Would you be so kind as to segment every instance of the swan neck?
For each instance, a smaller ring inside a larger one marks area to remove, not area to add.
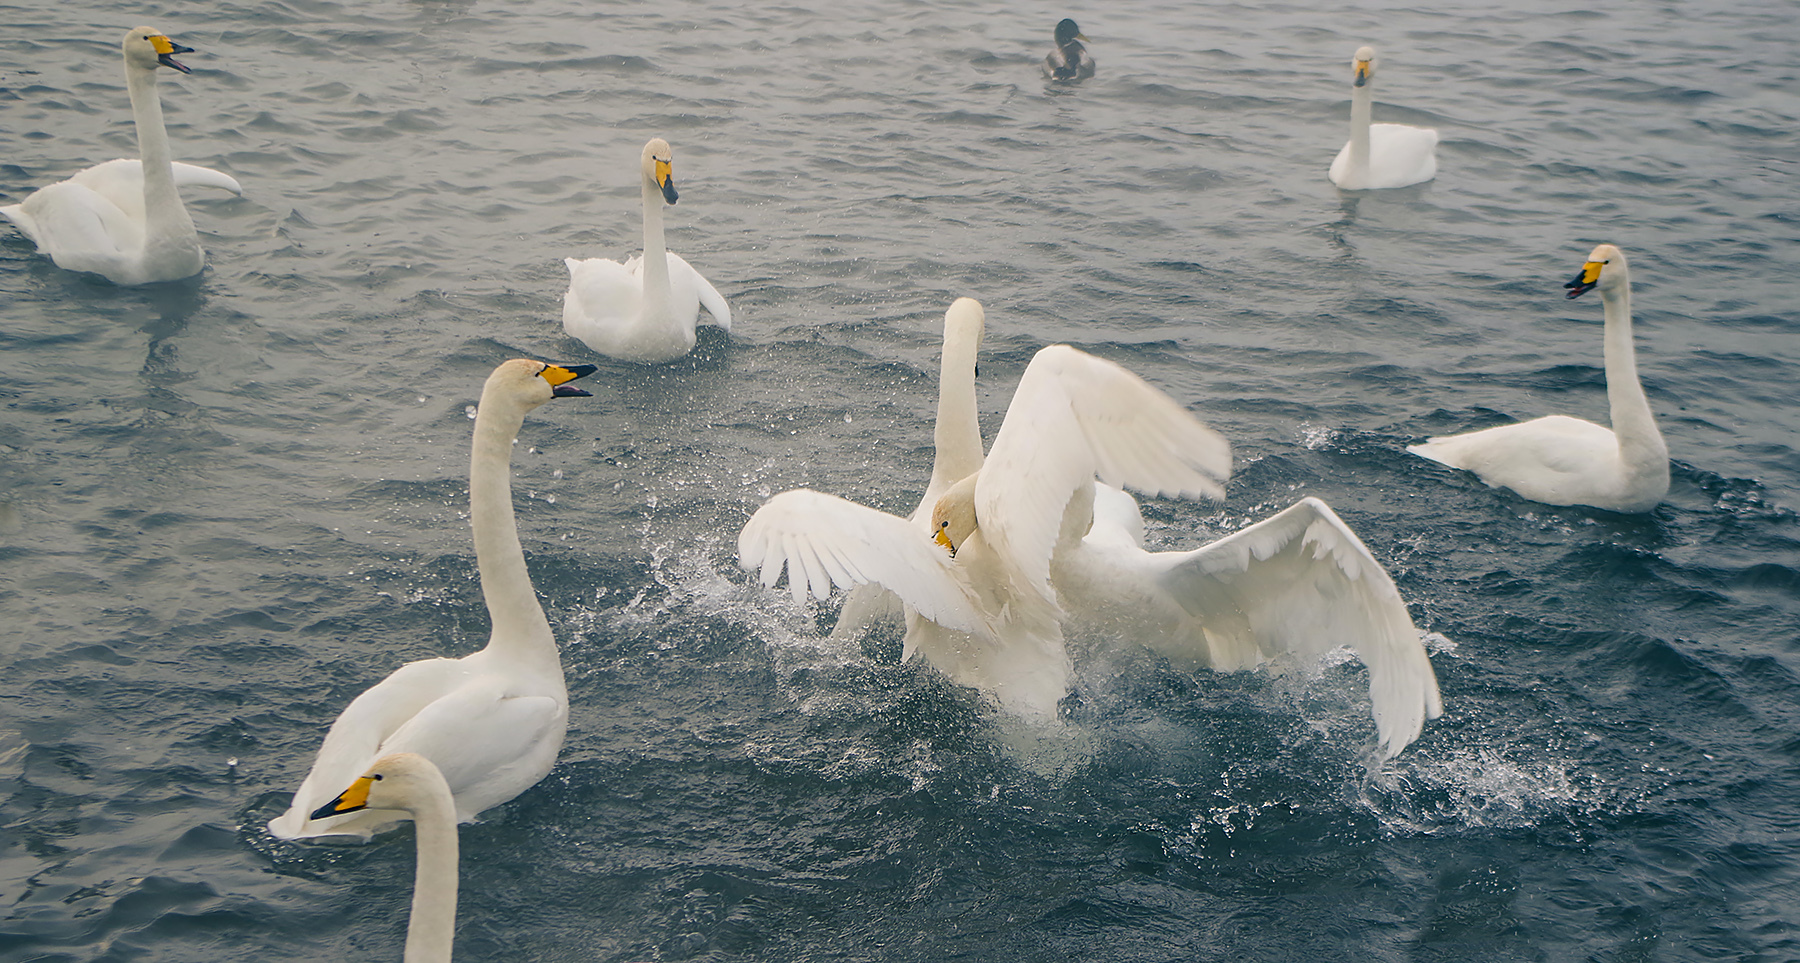
[[[471,522],[482,591],[493,627],[489,647],[507,649],[509,658],[553,668],[560,678],[560,661],[550,629],[528,574],[517,532],[510,486],[510,464],[514,440],[523,423],[524,410],[491,388],[483,393],[476,419],[470,466]]]
[[[416,840],[416,864],[414,890],[404,956],[405,963],[450,963],[454,943],[459,864],[459,846],[454,805],[446,785],[413,808]]]
[[[967,338],[945,339],[940,372],[938,405],[934,432],[935,458],[930,486],[931,490],[940,490],[979,471],[984,458],[979,429],[975,384],[977,345]]]
[[[1601,290],[1605,318],[1604,351],[1608,396],[1613,429],[1623,451],[1629,459],[1633,452],[1655,460],[1666,460],[1666,450],[1642,387],[1636,363],[1628,277],[1621,284]]]
[[[175,187],[172,166],[172,154],[159,98],[155,71],[126,63],[125,73],[139,148],[146,208],[151,224],[166,223],[162,218],[180,210],[182,219],[186,216]]]
[[[1369,168],[1370,156],[1370,130],[1372,122],[1372,80],[1359,87],[1353,87],[1352,93],[1349,150],[1349,164],[1352,171],[1366,175]]]
[[[647,172],[642,179],[643,229],[644,237],[643,268],[643,289],[648,308],[660,312],[667,310],[669,298],[669,278],[663,220],[663,197],[653,178]]]

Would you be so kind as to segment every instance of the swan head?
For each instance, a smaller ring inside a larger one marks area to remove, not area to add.
[[[1593,249],[1577,275],[1563,286],[1568,290],[1565,298],[1573,299],[1599,286],[1604,294],[1624,283],[1627,275],[1627,266],[1625,257],[1619,248],[1610,244],[1602,244]]]
[[[1373,47],[1364,45],[1357,50],[1353,56],[1354,87],[1362,87],[1372,82],[1378,64],[1376,53]]]
[[[968,537],[978,528],[974,497],[978,475],[971,475],[952,486],[937,500],[933,507],[931,526],[934,541],[947,549],[953,559]]]
[[[313,812],[309,818],[318,820],[368,809],[413,812],[418,801],[440,793],[447,798],[452,794],[439,769],[429,759],[414,753],[394,753],[378,759],[367,771],[336,797]]]
[[[483,393],[484,400],[495,395],[512,399],[529,411],[557,397],[590,397],[588,392],[572,386],[570,382],[594,372],[598,368],[591,364],[557,364],[528,359],[513,359],[499,365],[488,378]]]
[[[641,157],[641,164],[643,176],[660,190],[666,202],[671,205],[677,203],[678,194],[672,180],[672,151],[668,143],[660,138],[654,138],[645,145]]]
[[[980,302],[967,296],[955,300],[945,314],[944,356],[976,358],[985,335],[985,312]],[[978,375],[978,366],[974,369]]]
[[[190,52],[194,49],[173,42],[159,30],[145,25],[131,29],[122,40],[122,47],[126,61],[130,66],[145,70],[153,70],[158,66],[166,66],[184,73],[190,73],[191,69],[174,59],[175,54]]]
[[[1065,18],[1056,25],[1054,34],[1056,43],[1059,47],[1066,46],[1076,41],[1085,41],[1089,39],[1083,34],[1075,21],[1069,18]]]

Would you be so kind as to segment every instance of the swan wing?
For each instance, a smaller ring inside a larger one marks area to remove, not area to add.
[[[876,584],[892,592],[922,616],[950,629],[988,637],[994,632],[976,606],[951,557],[910,521],[824,493],[799,488],[777,495],[760,507],[741,531],[738,542],[739,562],[746,570],[759,571],[762,585],[773,588],[786,568],[793,599],[801,603],[809,592],[820,601],[829,597],[833,585],[847,589],[860,584]]]
[[[82,184],[125,207],[134,202],[141,208],[144,177],[140,159],[118,159],[89,167],[71,176],[68,180]],[[230,175],[207,167],[174,161],[171,166],[176,187],[202,187],[222,190],[240,195],[244,192],[238,181]]]
[[[437,658],[410,662],[355,698],[333,722],[309,773],[296,791],[289,810],[269,823],[269,829],[278,838],[291,839],[344,833],[355,814],[329,820],[312,821],[309,815],[360,776],[379,756],[386,740],[432,703],[452,693],[469,678],[459,660]],[[365,836],[373,829],[355,829],[352,833]]]
[[[613,341],[626,335],[623,328],[627,320],[641,315],[642,283],[627,266],[606,258],[577,259],[570,258],[563,260],[572,278],[565,293],[563,321],[565,332],[604,354],[616,349]]]
[[[1025,372],[978,478],[975,495],[978,523],[989,545],[1012,561],[1044,599],[1054,602],[1049,565],[1064,528],[1064,514],[1074,494],[1098,477],[1103,483],[1157,494],[1220,498],[1230,469],[1229,444],[1165,394],[1117,364],[1060,344],[1040,350]]]
[[[695,300],[699,306],[704,306],[711,317],[714,325],[726,331],[731,329],[731,311],[725,299],[709,281],[679,255],[668,251],[669,273],[672,288],[672,303],[685,303],[689,300]],[[673,292],[682,292],[678,297]]]
[[[178,187],[202,187],[227,191],[242,196],[243,189],[237,180],[228,174],[201,166],[178,162],[172,164],[175,181]]]
[[[1169,654],[1201,658],[1218,664],[1215,648],[1257,648],[1268,654],[1284,652],[1312,660],[1339,645],[1350,645],[1369,671],[1373,718],[1385,753],[1390,759],[1418,737],[1425,719],[1438,717],[1443,712],[1437,680],[1418,633],[1392,579],[1355,534],[1323,501],[1308,497],[1273,516],[1194,551],[1153,554],[1155,582],[1206,628],[1202,636],[1160,638],[1155,644]],[[1183,645],[1204,645],[1209,634],[1215,653],[1173,652]]]
[[[839,639],[853,638],[859,632],[876,623],[900,618],[905,611],[897,595],[877,584],[865,582],[851,589],[840,610],[838,619],[831,633],[831,637]]]
[[[384,741],[377,753],[413,752],[435,762],[457,800],[458,817],[465,822],[483,810],[515,796],[537,782],[545,772],[541,761],[546,752],[553,758],[566,722],[566,704],[547,695],[513,695],[503,680],[483,679],[433,700]]]
[[[82,184],[69,180],[46,186],[27,197],[17,208],[30,224],[16,216],[12,218],[58,266],[71,270],[85,270],[100,273],[142,250],[145,233],[141,194],[136,201],[140,216],[135,217],[103,195]]]

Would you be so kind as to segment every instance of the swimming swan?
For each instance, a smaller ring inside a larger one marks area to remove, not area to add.
[[[1372,124],[1372,89],[1378,61],[1373,47],[1363,46],[1356,51],[1353,62],[1354,73],[1351,110],[1350,139],[1333,161],[1329,170],[1329,179],[1341,189],[1353,190],[1400,188],[1432,179],[1437,171],[1435,152],[1439,134],[1433,129],[1394,124]]]
[[[404,963],[448,963],[452,958],[458,890],[459,852],[456,808],[449,785],[438,768],[426,757],[413,753],[396,753],[380,758],[345,790],[310,815],[317,821],[366,810],[379,810],[402,813],[415,822],[415,881],[404,954]]]
[[[1064,622],[1143,643],[1173,659],[1225,671],[1249,668],[1281,653],[1312,659],[1339,644],[1349,644],[1369,669],[1372,704],[1379,740],[1390,758],[1418,736],[1424,719],[1441,715],[1441,701],[1432,668],[1393,581],[1350,529],[1320,500],[1311,498],[1198,550],[1149,554],[1142,549],[1144,523],[1134,498],[1116,487],[1094,484],[1091,521],[1075,545],[1063,538],[1052,552],[1051,579]],[[936,460],[925,498],[904,528],[881,516],[881,528],[860,527],[881,514],[815,493],[787,493],[769,501],[740,538],[740,560],[747,540],[783,539],[777,556],[759,556],[766,585],[778,580],[785,552],[792,590],[804,592],[792,575],[808,568],[808,551],[823,561],[841,550],[834,537],[821,546],[810,544],[826,528],[852,521],[846,541],[937,535],[931,514],[956,481],[978,474],[983,464],[974,385],[983,318],[980,303],[960,298],[947,313],[935,432]],[[975,596],[961,612],[976,612],[974,631],[927,619],[908,601],[905,659],[918,653],[954,679],[999,694],[1002,683],[1018,691],[1010,700],[1041,714],[1066,692],[1068,668],[1060,637],[1034,625],[1035,636],[1014,626],[1008,649],[983,632],[1004,631],[983,614],[981,595],[973,584],[957,589]],[[864,597],[889,593],[856,555],[857,576],[832,635],[848,638],[884,609]],[[890,579],[915,579],[918,573],[897,560],[880,559]],[[1082,530],[1080,495],[1068,507],[1064,527]],[[828,577],[810,576],[811,590],[822,599],[831,591]],[[974,566],[979,549],[963,543],[955,558]],[[1029,661],[991,667],[980,663],[1005,655]],[[939,558],[918,564],[934,572]]]
[[[485,382],[475,423],[470,468],[470,514],[481,586],[493,628],[486,648],[460,659],[436,658],[410,662],[356,698],[332,724],[311,770],[295,794],[290,810],[267,824],[272,835],[285,839],[346,835],[367,837],[402,820],[405,814],[376,806],[343,816],[317,817],[319,807],[382,755],[414,751],[435,763],[454,793],[457,817],[461,822],[514,797],[540,780],[552,768],[567,727],[567,698],[558,650],[528,575],[515,525],[510,489],[510,453],[525,414],[555,397],[588,396],[567,383],[594,372],[594,365],[557,365],[519,358],[499,365]]]
[[[985,334],[985,312],[980,302],[966,297],[956,299],[944,315],[943,346],[941,350],[938,406],[934,430],[934,463],[927,489],[909,519],[926,533],[931,508],[949,486],[979,470],[985,458],[978,422],[975,383],[979,350]],[[847,595],[831,637],[850,638],[879,617],[902,614],[902,606],[897,597],[877,583],[856,584]],[[902,657],[911,657],[912,648],[906,648]]]
[[[650,363],[671,361],[690,353],[696,342],[695,330],[700,306],[704,305],[717,326],[729,332],[731,323],[730,307],[716,289],[680,256],[665,249],[661,203],[675,204],[679,196],[672,182],[672,150],[661,138],[649,140],[640,155],[644,242],[644,254],[623,264],[605,258],[564,259],[572,278],[564,300],[564,330],[597,352],[621,360]]]
[[[1056,47],[1046,58],[1042,69],[1046,78],[1056,81],[1078,81],[1094,76],[1097,63],[1081,42],[1087,39],[1073,19],[1065,18],[1057,24],[1054,33]]]
[[[1051,715],[1067,692],[1070,670],[1059,623],[1066,616],[1050,583],[1050,556],[1071,528],[1087,529],[1080,515],[1091,503],[1094,477],[1156,493],[1219,497],[1229,466],[1228,445],[1164,394],[1115,364],[1061,345],[1040,350],[1026,369],[989,455],[976,471],[950,485],[936,501],[926,526],[811,490],[778,494],[756,512],[739,535],[739,562],[773,587],[786,566],[795,599],[828,597],[834,582],[844,588],[871,581],[895,593],[907,605],[906,655],[919,654],[957,682],[980,688],[1022,715]],[[946,541],[939,515],[948,503],[961,509]],[[963,379],[973,411],[972,361]],[[952,552],[932,548],[934,536]]]
[[[136,27],[124,36],[122,50],[127,84],[142,160],[119,159],[82,170],[66,180],[37,190],[19,204],[0,207],[0,211],[62,269],[100,274],[117,285],[132,285],[181,279],[201,272],[205,256],[192,221],[179,196],[179,186],[204,186],[242,194],[239,183],[225,173],[173,161],[157,90],[156,69],[160,64],[188,74],[189,68],[174,59],[175,54],[192,52],[151,27]]]
[[[1661,502],[1669,490],[1669,456],[1638,376],[1633,339],[1629,272],[1625,255],[1615,245],[1601,244],[1594,249],[1575,278],[1564,285],[1571,300],[1598,286],[1604,309],[1604,359],[1612,429],[1560,414],[1458,435],[1432,438],[1407,450],[1454,468],[1470,470],[1489,486],[1509,488],[1528,499],[1554,505],[1585,505],[1620,512],[1648,512]]]

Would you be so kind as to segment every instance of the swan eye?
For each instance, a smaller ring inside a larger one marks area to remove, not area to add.
[[[370,777],[375,781],[381,781],[384,777],[380,774],[374,774]]]

